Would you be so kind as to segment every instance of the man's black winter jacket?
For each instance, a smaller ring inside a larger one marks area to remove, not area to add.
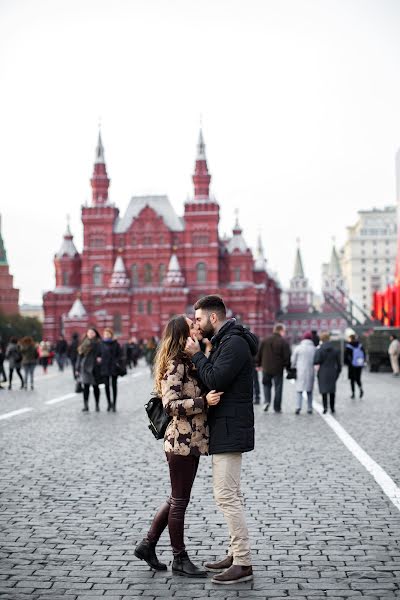
[[[253,378],[253,356],[257,351],[258,342],[256,336],[232,319],[225,323],[218,333],[212,338],[213,348],[208,360],[202,352],[196,353],[192,359],[196,367],[200,380],[208,389],[224,392],[218,405],[208,408],[208,419],[210,434],[209,453],[213,454],[229,452],[246,452],[254,449]]]

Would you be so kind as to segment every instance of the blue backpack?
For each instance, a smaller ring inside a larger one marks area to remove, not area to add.
[[[361,343],[357,346],[353,346],[349,344],[346,347],[352,350],[352,366],[357,367],[363,367],[365,362],[364,353]]]

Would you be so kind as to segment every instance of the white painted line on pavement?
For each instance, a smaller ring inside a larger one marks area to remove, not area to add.
[[[33,408],[31,407],[26,407],[24,408],[23,408],[13,411],[0,415],[0,420],[7,419],[17,415],[25,413],[33,410]]]
[[[328,425],[336,434],[343,443],[357,459],[374,478],[377,483],[399,511],[400,509],[400,489],[383,468],[370,457],[353,438],[339,423],[333,416],[327,414],[323,414],[321,403],[314,403],[315,408]]]
[[[63,396],[46,401],[45,400],[45,404],[51,405],[74,397],[80,395],[76,393],[70,393]]]

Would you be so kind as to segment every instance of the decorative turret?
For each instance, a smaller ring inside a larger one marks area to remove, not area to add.
[[[265,272],[266,270],[266,262],[267,262],[264,255],[264,251],[261,238],[261,234],[259,234],[255,261],[254,264],[254,271],[261,272]]]
[[[305,278],[300,249],[300,247],[298,246],[296,254],[294,269],[293,274],[293,279],[303,279]]]
[[[211,179],[211,176],[208,171],[205,150],[205,145],[202,130],[200,127],[199,137],[197,147],[197,153],[195,165],[195,172],[192,178],[194,185],[194,200],[205,200],[209,199],[209,187]]]
[[[181,271],[178,259],[174,252],[171,256],[169,263],[168,270],[163,282],[165,286],[176,286],[180,287],[184,286],[184,278]]]
[[[231,254],[236,251],[238,251],[245,254],[248,249],[247,245],[242,235],[242,229],[239,223],[238,210],[235,210],[236,217],[234,226],[232,232],[233,236],[228,242],[226,246],[227,250]]]
[[[102,142],[100,129],[99,132],[97,146],[96,146],[94,167],[91,181],[92,191],[92,202],[93,206],[102,206],[108,203],[108,190],[110,181],[107,175],[104,153],[104,148]]]
[[[323,305],[323,310],[326,312],[331,312],[336,310],[329,301],[329,298],[333,297],[338,303],[344,306],[345,302],[344,295],[340,292],[344,289],[345,284],[340,264],[339,258],[336,251],[334,238],[332,248],[330,262],[322,265],[322,290],[325,301]]]
[[[81,279],[81,258],[73,242],[73,236],[70,229],[69,218],[67,218],[67,227],[59,250],[55,255],[54,260],[56,275],[56,288],[76,288],[80,286]]]
[[[118,255],[116,259],[111,277],[110,283],[110,287],[115,288],[125,288],[123,289],[129,288],[130,283],[126,273],[124,262],[122,256]]]
[[[73,236],[70,229],[69,218],[67,216],[67,224],[66,231],[64,234],[62,243],[59,250],[55,255],[57,258],[61,258],[64,256],[74,257],[79,254],[73,242]]]
[[[68,313],[68,318],[73,319],[82,319],[86,317],[87,316],[87,312],[80,298],[78,297],[77,297]]]
[[[0,265],[7,265],[8,267],[7,255],[4,243],[2,236],[1,225],[1,214],[0,217]]]
[[[13,277],[9,272],[9,268],[6,251],[2,235],[1,226],[1,214],[0,216],[0,312],[7,314],[18,314],[19,310],[18,302],[19,300],[19,290],[13,287]]]
[[[288,306],[287,308],[288,312],[304,313],[311,312],[313,301],[313,293],[309,285],[308,279],[305,277],[299,242],[299,238],[297,241],[298,245],[296,253],[293,276],[290,282],[290,287],[288,293]]]

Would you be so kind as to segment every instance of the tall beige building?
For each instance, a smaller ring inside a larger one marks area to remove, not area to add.
[[[363,210],[358,212],[359,218],[355,225],[347,227],[347,239],[341,251],[341,267],[347,290],[350,297],[367,312],[371,312],[373,292],[384,288],[390,282],[394,281],[397,247],[397,212],[395,206],[388,206],[382,209]]]

